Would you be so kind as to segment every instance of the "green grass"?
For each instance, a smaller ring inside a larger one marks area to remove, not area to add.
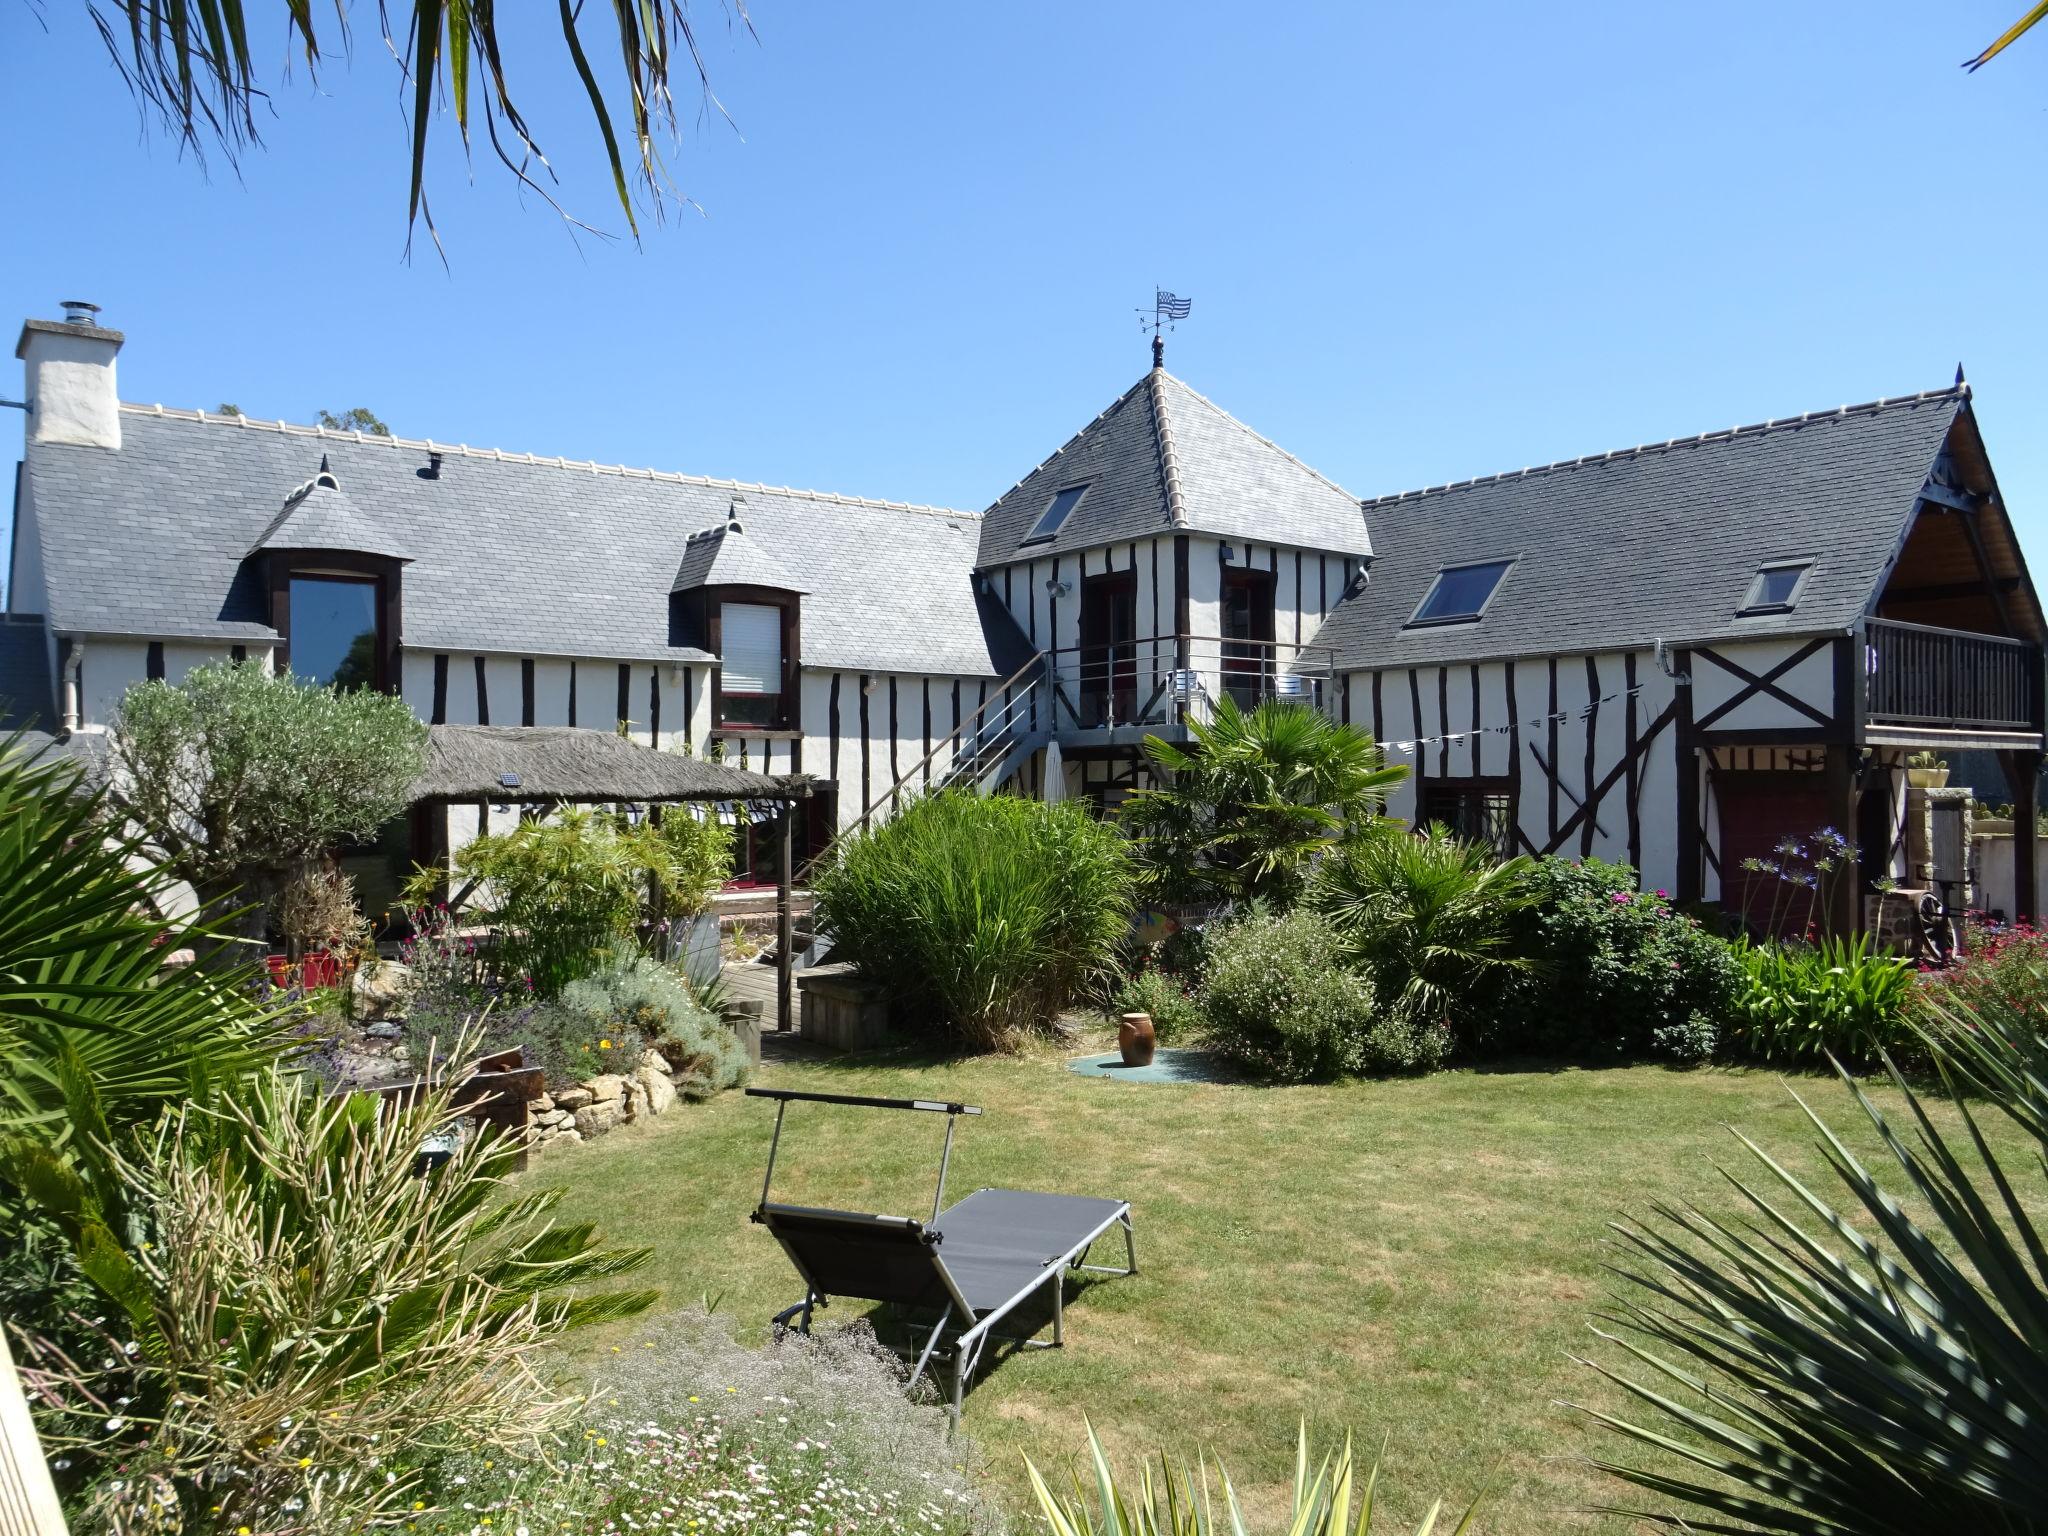
[[[1663,1199],[1733,1207],[1715,1162],[1739,1171],[1745,1159],[1725,1127],[1739,1124],[1802,1175],[1818,1172],[1811,1132],[1776,1073],[1634,1069],[1465,1072],[1322,1087],[1140,1085],[1074,1076],[1049,1057],[772,1066],[760,1082],[841,1092],[962,1098],[989,1112],[961,1123],[949,1191],[1001,1185],[1128,1198],[1134,1207],[1141,1275],[1096,1281],[1068,1309],[1069,1348],[1008,1357],[968,1397],[966,1426],[1020,1510],[1024,1453],[1046,1468],[1070,1466],[1085,1445],[1084,1412],[1120,1463],[1165,1450],[1219,1452],[1255,1506],[1281,1507],[1299,1419],[1325,1444],[1354,1429],[1369,1453],[1383,1438],[1392,1512],[1413,1519],[1439,1491],[1459,1502],[1491,1480],[1486,1531],[1631,1529],[1586,1508],[1635,1496],[1585,1466],[1587,1453],[1617,1451],[1556,1404],[1561,1397],[1610,1406],[1620,1397],[1566,1357],[1595,1345],[1586,1327],[1606,1288],[1605,1222]],[[774,1242],[746,1218],[758,1195],[774,1112],[766,1102],[730,1095],[538,1162],[532,1178],[569,1187],[568,1210],[597,1220],[607,1241],[653,1246],[652,1280],[679,1306],[709,1293],[756,1331],[800,1289]],[[932,1118],[793,1104],[775,1184],[778,1198],[920,1216],[927,1214],[944,1122]],[[1861,1154],[1877,1155],[1875,1138],[1831,1080],[1792,1081]],[[608,1349],[630,1339],[631,1325],[580,1339],[581,1363],[601,1374]],[[2025,1168],[2019,1138],[1986,1121],[2000,1151]]]

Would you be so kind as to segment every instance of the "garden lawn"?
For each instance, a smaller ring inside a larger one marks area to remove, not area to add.
[[[1354,1429],[1368,1460],[1383,1438],[1391,1511],[1413,1521],[1439,1491],[1461,1504],[1491,1481],[1484,1530],[1633,1529],[1588,1507],[1643,1498],[1585,1465],[1587,1454],[1635,1454],[1556,1405],[1560,1398],[1614,1406],[1620,1395],[1568,1357],[1595,1349],[1587,1324],[1607,1287],[1606,1222],[1663,1199],[1732,1210],[1736,1200],[1714,1164],[1744,1173],[1748,1157],[1726,1128],[1739,1125],[1803,1176],[1819,1171],[1813,1133],[1776,1073],[1649,1068],[1485,1071],[1315,1087],[1137,1085],[1071,1074],[1052,1056],[932,1062],[912,1057],[769,1067],[763,1085],[874,1095],[940,1097],[980,1104],[988,1113],[961,1122],[948,1188],[953,1199],[987,1184],[1128,1198],[1135,1209],[1140,1276],[1091,1280],[1067,1312],[1069,1347],[1006,1357],[968,1396],[965,1425],[1016,1508],[1023,1508],[1023,1454],[1049,1469],[1076,1466],[1088,1414],[1117,1459],[1213,1449],[1253,1505],[1278,1509],[1300,1419],[1324,1446]],[[759,1196],[774,1106],[733,1095],[538,1161],[532,1179],[568,1189],[567,1212],[596,1220],[607,1241],[655,1249],[647,1277],[678,1307],[709,1297],[757,1334],[801,1289],[775,1242],[746,1218]],[[774,1186],[778,1199],[921,1216],[928,1214],[943,1118],[793,1103]],[[1791,1082],[1862,1155],[1877,1156],[1875,1138],[1838,1084],[1812,1076]],[[601,1376],[608,1353],[636,1345],[628,1324],[578,1337],[576,1364]],[[1985,1123],[2016,1178],[2038,1189],[2019,1139],[1995,1115]]]

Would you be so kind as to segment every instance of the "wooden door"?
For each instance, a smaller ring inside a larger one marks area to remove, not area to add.
[[[1274,668],[1275,605],[1275,581],[1273,572],[1232,568],[1223,573],[1222,593],[1223,687],[1241,707],[1252,708],[1270,692]]]
[[[1755,859],[1769,866],[1786,863],[1778,847],[1789,838],[1803,848],[1810,835],[1829,821],[1824,776],[1821,772],[1761,771],[1727,771],[1714,774],[1713,789],[1718,810],[1721,905],[1727,912],[1739,914],[1749,931],[1768,936],[1803,936],[1810,918],[1818,925],[1826,924],[1817,894],[1769,872],[1744,869],[1744,861]]]
[[[1135,570],[1087,576],[1082,583],[1080,618],[1080,709],[1085,725],[1103,725],[1132,720],[1137,712],[1136,685],[1137,596]]]

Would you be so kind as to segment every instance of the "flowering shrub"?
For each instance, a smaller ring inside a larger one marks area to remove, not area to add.
[[[1211,1022],[1213,1043],[1227,1056],[1256,1071],[1284,1081],[1326,1080],[1351,1071],[1424,1069],[1438,1065],[1448,1051],[1449,1033],[1440,1025],[1379,1015],[1371,982],[1346,967],[1342,937],[1326,919],[1304,910],[1280,916],[1256,912],[1212,930],[1202,1003]]]
[[[1529,1051],[1609,1059],[1656,1055],[1695,1062],[1713,1053],[1718,1032],[1742,986],[1742,972],[1726,944],[1672,905],[1664,891],[1639,892],[1636,871],[1627,864],[1547,858],[1535,861],[1526,879],[1535,899],[1517,914],[1515,941],[1540,967],[1512,979],[1477,1046],[1488,1053]]]
[[[1811,940],[1818,937],[1823,914],[1828,911],[1840,882],[1856,880],[1859,849],[1835,828],[1826,825],[1803,837],[1782,838],[1769,858],[1745,858],[1740,867],[1746,872],[1771,879],[1769,912],[1760,919],[1753,907],[1743,915],[1748,923],[1766,938],[1793,937]]]
[[[2026,923],[2003,925],[1972,922],[1967,925],[1961,952],[1948,968],[1923,967],[1922,996],[1927,1003],[1971,1010],[1987,1004],[2030,1013],[2035,1017],[2048,1017],[2048,931]]]
[[[567,1530],[586,1536],[658,1531],[697,1536],[836,1536],[875,1532],[962,1536],[999,1529],[999,1515],[973,1488],[969,1444],[948,1440],[943,1411],[903,1397],[900,1367],[861,1325],[782,1339],[756,1351],[739,1347],[722,1319],[693,1310],[655,1333],[621,1345],[579,1425],[543,1459],[469,1458],[440,1466],[415,1518],[423,1536],[528,1536]]]

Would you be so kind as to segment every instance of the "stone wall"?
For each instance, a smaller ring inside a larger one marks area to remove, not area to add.
[[[556,1145],[581,1144],[618,1126],[665,1113],[680,1097],[674,1078],[674,1069],[658,1050],[648,1049],[630,1074],[605,1073],[528,1102],[527,1123],[532,1147],[536,1150]]]

